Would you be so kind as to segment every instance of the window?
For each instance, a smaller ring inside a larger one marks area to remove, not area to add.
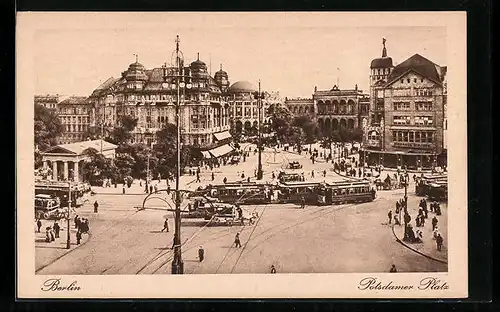
[[[421,78],[421,82],[425,81],[423,80],[425,79]]]
[[[432,126],[433,124],[433,117],[431,116],[419,116],[415,117],[415,125],[426,126]]]
[[[393,116],[393,124],[400,125],[409,125],[410,123],[410,116]]]
[[[404,83],[404,79],[401,79],[401,83]]]
[[[393,105],[395,111],[408,110],[410,109],[410,103],[408,102],[394,102]]]
[[[433,103],[431,102],[416,102],[415,105],[415,110],[420,111],[432,111],[433,107]]]
[[[433,132],[427,132],[427,143],[433,143],[433,139],[434,137]]]
[[[414,78],[414,83],[418,82],[417,81],[417,80],[418,79]]]
[[[407,82],[408,83],[410,83],[410,79],[408,77]]]

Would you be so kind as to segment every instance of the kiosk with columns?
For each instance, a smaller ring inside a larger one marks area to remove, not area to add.
[[[52,171],[52,180],[57,181],[66,181],[71,180],[77,182],[81,181],[83,176],[82,172],[80,169],[84,161],[90,160],[90,155],[86,152],[90,149],[94,149],[108,158],[114,158],[117,146],[103,140],[92,140],[54,146],[50,148],[41,154],[44,168],[50,168]]]

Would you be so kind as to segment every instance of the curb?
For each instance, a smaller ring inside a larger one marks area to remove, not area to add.
[[[396,239],[396,241],[403,245],[405,247],[427,258],[444,264],[448,264],[448,262],[444,260],[436,258],[422,252],[412,247],[404,242],[398,238],[394,230],[394,225],[392,225],[392,232],[394,236]]]
[[[86,233],[88,234],[88,238],[83,242],[82,242],[78,245],[57,257],[53,260],[47,264],[44,265],[35,270],[35,274],[40,271],[51,265],[55,262],[82,246],[86,244],[90,239],[92,236],[92,234],[90,233]]]

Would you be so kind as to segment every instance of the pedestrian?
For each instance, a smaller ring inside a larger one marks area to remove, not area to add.
[[[149,192],[152,193],[153,193],[153,187],[151,184],[149,187]]]
[[[216,180],[215,179],[214,172],[212,172],[211,177],[212,181]]]
[[[37,224],[37,232],[40,233],[40,229],[42,225],[42,223],[40,219],[37,219],[36,226]]]
[[[199,262],[202,262],[204,259],[204,250],[202,246],[200,246],[198,250],[198,254]]]
[[[395,265],[393,263],[392,266],[389,272],[392,273],[397,273],[397,270]]]
[[[144,193],[148,193],[148,188],[149,190],[148,185],[146,181],[145,186]]]
[[[432,229],[433,231],[436,229],[438,222],[438,220],[435,215],[432,220]]]
[[[304,196],[301,196],[301,208],[304,209],[305,207],[305,200]]]
[[[247,177],[247,182],[250,183],[250,177]]]
[[[171,190],[170,187],[170,185],[168,185],[167,188],[167,194],[169,195]]]
[[[245,177],[244,171],[241,175],[241,179],[244,179]]]
[[[51,241],[50,231],[50,227],[46,227],[46,237],[45,241],[48,243],[52,242]]]
[[[94,213],[97,213],[98,211],[98,206],[99,206],[97,201],[95,201],[94,206]]]
[[[276,269],[274,265],[271,265],[271,274],[275,274],[276,273]]]
[[[78,228],[79,221],[79,217],[77,214],[74,219],[74,222],[75,228]]]
[[[392,210],[390,210],[388,214],[389,224],[391,224],[392,216]]]
[[[125,184],[123,184],[122,187],[122,194],[125,194],[126,190],[125,189]]]
[[[272,178],[274,181],[275,178],[275,174],[273,170],[272,174]],[[303,172],[302,175],[303,177]]]
[[[227,179],[228,178],[224,177],[223,182],[224,184],[227,183]]]
[[[237,233],[235,237],[234,243],[237,248],[241,247],[241,245],[239,233]]]
[[[437,250],[440,251],[441,251],[443,242],[443,238],[442,238],[441,234],[438,234],[436,238]]]
[[[200,177],[199,170],[196,175],[197,177],[196,182],[198,182],[196,183],[201,182]]]
[[[53,229],[49,227],[50,240],[51,242],[55,241],[55,234]]]
[[[159,191],[158,190],[157,183],[154,187],[154,189],[155,193]]]
[[[326,170],[323,171],[323,176],[326,177]]]
[[[59,223],[58,225],[57,221],[55,221],[53,227],[55,234],[55,238],[59,238],[60,228]]]
[[[314,178],[314,170],[312,170],[311,173],[311,177]]]
[[[169,232],[168,219],[169,218],[165,218],[163,230],[162,228],[161,232],[162,232],[166,229],[167,232]]]
[[[82,235],[82,233],[78,230],[76,234],[77,245],[79,245],[81,241]]]

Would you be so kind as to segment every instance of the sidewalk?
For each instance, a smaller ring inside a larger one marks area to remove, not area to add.
[[[40,230],[40,233],[36,232],[36,223],[34,227],[35,233],[35,251],[36,255],[35,260],[35,272],[41,270],[41,269],[87,242],[89,238],[89,234],[82,234],[80,245],[76,245],[76,232],[72,218],[70,221],[70,249],[66,249],[67,243],[67,220],[60,220],[58,223],[61,228],[60,235],[54,242],[48,243],[45,240],[46,233],[45,228],[54,224],[54,220],[42,220],[42,226]]]
[[[422,231],[423,237],[423,243],[408,243],[403,241],[404,235],[404,224],[400,226],[394,226],[393,231],[399,242],[409,248],[430,258],[443,262],[448,262],[448,252],[447,245],[448,241],[447,222],[447,203],[440,203],[442,215],[436,216],[435,213],[429,211],[428,216],[423,227],[415,227],[415,218],[418,213],[418,204],[421,197],[416,197],[412,198],[408,197],[408,211],[412,218],[411,223],[415,232],[418,229]],[[438,252],[436,242],[433,237],[432,224],[432,219],[435,215],[438,221],[437,225],[443,239],[443,243],[442,250]],[[429,208],[429,201],[428,206]]]

